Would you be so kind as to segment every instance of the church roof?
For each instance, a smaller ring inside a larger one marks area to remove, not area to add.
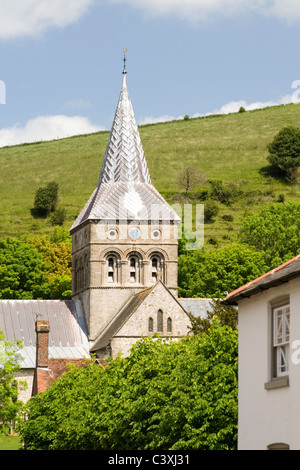
[[[190,313],[195,317],[206,318],[207,316],[207,312],[211,312],[213,310],[212,301],[214,299],[208,298],[178,298],[178,301],[185,310],[186,312]]]
[[[124,68],[123,75],[123,83],[107,146],[97,186],[71,228],[71,232],[80,225],[89,220],[155,220],[180,221],[179,217],[158,192],[152,184],[131,102],[127,87],[126,76],[127,72]]]
[[[14,341],[18,339],[22,339],[24,347],[20,349],[21,363],[21,368],[35,368],[36,362],[36,340],[35,323],[37,319],[49,321],[50,325],[49,342],[49,358],[60,358],[77,359],[90,357],[89,348],[88,335],[82,308],[81,301],[77,300],[69,300],[65,301],[61,300],[0,300],[0,330],[3,331],[6,341]]]
[[[137,309],[149,295],[158,286],[163,286],[167,293],[173,301],[177,302],[185,313],[187,313],[181,303],[177,300],[161,280],[156,283],[152,285],[152,286],[135,293],[129,296],[127,300],[116,314],[111,320],[104,328],[99,334],[98,337],[89,350],[94,351],[101,349],[106,348],[112,339],[126,322],[129,318]]]

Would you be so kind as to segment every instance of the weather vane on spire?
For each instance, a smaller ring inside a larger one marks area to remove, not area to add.
[[[129,49],[125,49],[123,50],[124,54],[124,58],[123,59],[124,63],[124,67],[123,74],[126,74],[127,73],[126,68],[126,53],[128,50]]]

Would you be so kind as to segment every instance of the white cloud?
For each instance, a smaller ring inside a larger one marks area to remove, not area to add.
[[[272,16],[280,18],[289,22],[300,20],[300,4],[299,0],[107,0],[108,2],[128,4],[145,12],[149,16],[160,16],[173,15],[184,19],[188,19],[192,21],[209,18],[215,18],[218,16],[230,16],[236,14],[254,12],[267,16]]]
[[[27,122],[25,126],[16,125],[6,128],[0,130],[0,147],[17,144],[51,140],[77,135],[86,134],[96,132],[104,129],[94,125],[85,117],[77,116],[71,117],[63,115],[59,115],[55,116],[43,116],[32,119]]]
[[[20,36],[33,36],[41,33],[51,27],[63,27],[76,21],[83,15],[94,2],[94,0],[0,0],[0,38],[5,39],[14,38]]]

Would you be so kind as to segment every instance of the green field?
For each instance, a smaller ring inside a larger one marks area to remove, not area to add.
[[[299,192],[298,185],[291,185],[281,178],[270,173],[267,160],[267,145],[281,128],[287,125],[300,126],[300,104],[290,104],[241,113],[205,117],[143,126],[139,128],[145,154],[153,184],[157,189],[171,204],[178,200],[182,202],[201,202],[201,192],[209,187],[206,182],[187,195],[181,193],[177,178],[181,168],[191,165],[199,169],[206,179],[218,179],[231,186],[238,187],[242,194],[240,198],[230,205],[219,204],[219,212],[213,223],[207,225],[205,231],[206,238],[215,238],[220,243],[227,243],[238,228],[241,217],[249,211],[256,211],[266,202],[275,202],[280,194],[284,195],[286,201],[299,200]],[[1,212],[0,237],[12,236],[23,234],[48,232],[54,230],[48,219],[35,219],[31,214],[36,189],[51,181],[55,181],[59,184],[60,196],[60,205],[67,210],[67,219],[64,226],[69,228],[96,186],[109,135],[108,131],[58,140],[0,148],[0,208]],[[229,222],[222,219],[223,214],[231,214],[233,221]]]

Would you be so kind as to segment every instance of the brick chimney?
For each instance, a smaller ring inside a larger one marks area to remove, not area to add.
[[[36,321],[35,329],[36,331],[36,367],[43,367],[47,368],[49,364],[49,359],[48,348],[49,338],[50,326],[49,321],[43,320],[41,321]]]
[[[32,395],[35,395],[46,390],[52,381],[52,373],[49,368],[49,355],[48,351],[49,339],[50,325],[49,321],[42,320],[40,321],[36,321],[35,325],[36,337],[36,365],[34,377]]]

